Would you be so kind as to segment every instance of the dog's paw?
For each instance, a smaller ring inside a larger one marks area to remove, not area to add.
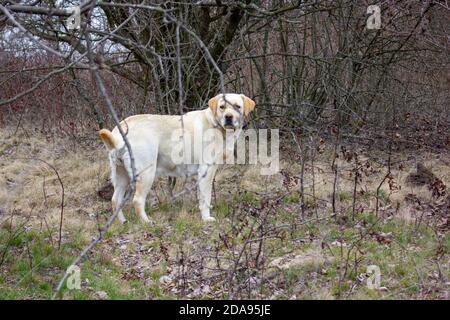
[[[117,220],[121,223],[120,224],[124,225],[128,223],[128,219],[127,221],[124,217],[123,219],[119,217],[118,218]]]
[[[155,221],[152,219],[146,218],[148,219],[140,219],[139,224],[147,228],[148,227],[154,227],[155,225]]]
[[[143,225],[152,225],[153,223],[153,221],[147,218],[148,219],[142,219],[140,220]]]
[[[209,216],[210,217],[205,217],[201,219],[205,222],[213,222],[217,220],[213,217]]]

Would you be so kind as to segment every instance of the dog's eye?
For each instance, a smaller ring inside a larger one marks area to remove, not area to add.
[[[238,105],[234,105],[234,107],[236,110],[240,110],[240,106]]]
[[[220,109],[223,110],[225,109],[225,105],[220,105]]]

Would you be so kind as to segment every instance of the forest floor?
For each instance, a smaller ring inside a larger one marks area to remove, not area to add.
[[[339,151],[337,175],[332,168],[333,146],[324,142],[314,161],[308,161],[305,165],[302,207],[300,165],[296,159],[287,159],[282,153],[281,172],[272,176],[260,176],[258,167],[239,165],[222,167],[215,180],[213,211],[217,221],[206,225],[200,219],[194,191],[172,200],[167,189],[167,179],[159,180],[147,201],[147,211],[152,223],[142,224],[129,204],[124,211],[129,223],[121,226],[117,220],[103,239],[80,265],[81,289],[62,289],[62,299],[175,299],[179,298],[214,299],[228,298],[277,299],[449,299],[450,243],[449,227],[450,197],[446,187],[450,184],[450,154],[446,151],[394,151],[391,156],[391,174],[387,176],[388,166],[385,157],[374,160],[376,151],[360,146],[349,145]],[[98,190],[108,181],[109,169],[106,150],[96,137],[61,137],[54,134],[45,135],[29,128],[0,128],[1,143],[0,148],[0,299],[49,299],[64,272],[71,262],[96,234],[110,215],[110,203],[99,197]],[[418,162],[432,171],[431,180],[414,184]],[[61,246],[58,247],[63,183],[64,201]],[[189,180],[177,182],[174,193],[193,183]],[[380,270],[380,283],[376,283],[370,269]],[[358,164],[352,154],[345,150],[357,150]],[[359,174],[355,188],[355,165]]]

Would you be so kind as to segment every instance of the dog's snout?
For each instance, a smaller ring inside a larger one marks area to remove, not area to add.
[[[233,116],[231,115],[225,115],[225,123],[228,124],[232,124],[233,120]]]

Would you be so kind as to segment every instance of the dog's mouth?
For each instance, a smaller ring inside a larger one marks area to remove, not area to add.
[[[226,129],[233,129],[233,131],[236,127],[232,124],[227,124],[223,126],[225,130]]]
[[[236,130],[239,126],[239,121],[237,120],[226,120],[222,122],[222,127],[227,130]]]

